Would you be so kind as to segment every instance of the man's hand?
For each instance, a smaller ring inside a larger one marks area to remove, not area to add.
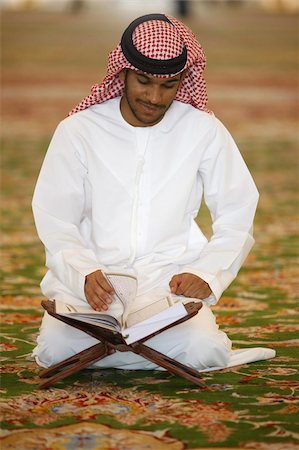
[[[184,273],[173,276],[169,284],[170,288],[171,288],[171,292],[177,295],[182,295],[188,297],[203,299],[209,297],[212,292],[208,284],[203,280],[199,277],[193,274],[189,273]]]
[[[112,302],[112,295],[114,294],[114,290],[107,280],[100,269],[94,272],[86,276],[85,281],[85,287],[84,289],[86,298],[88,302],[92,308],[98,311],[102,310],[107,311],[109,306]]]

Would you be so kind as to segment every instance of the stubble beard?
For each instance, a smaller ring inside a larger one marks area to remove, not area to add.
[[[165,108],[161,107],[161,114],[151,120],[152,119],[147,119],[142,116],[138,112],[134,106],[133,101],[131,101],[130,95],[128,91],[127,84],[125,83],[124,93],[126,100],[131,112],[138,121],[146,125],[154,125],[162,120],[168,108]],[[137,99],[136,102],[142,102],[141,100]]]

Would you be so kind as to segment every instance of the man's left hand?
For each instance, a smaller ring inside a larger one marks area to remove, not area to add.
[[[209,297],[212,292],[208,284],[203,280],[199,277],[193,274],[189,273],[181,273],[183,274],[174,275],[171,280],[169,284],[172,293],[178,295],[182,295],[188,297],[203,299]]]

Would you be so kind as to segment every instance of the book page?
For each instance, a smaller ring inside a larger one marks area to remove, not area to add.
[[[125,329],[122,333],[127,344],[133,343],[144,337],[148,336],[157,331],[167,326],[184,317],[188,314],[186,309],[184,305],[180,302],[179,302],[157,314],[135,325]]]
[[[55,312],[60,315],[68,317],[83,322],[105,327],[112,330],[121,331],[121,324],[117,319],[105,312],[100,312],[95,310],[89,306],[84,307],[76,305],[71,305],[55,300]]]
[[[142,321],[143,321],[159,313],[168,308],[174,304],[171,296],[168,295],[141,309],[133,312],[128,315],[126,323],[126,327],[131,327]]]
[[[123,326],[126,321],[130,308],[132,304],[135,299],[137,291],[137,281],[136,277],[130,275],[119,273],[104,273],[109,283],[111,284],[115,291],[115,295],[113,296],[113,300],[107,312],[120,321]]]
[[[84,306],[82,306],[66,304],[57,300],[55,300],[55,312],[58,314],[71,314],[69,315],[76,314],[101,314],[100,312],[96,311],[88,305]]]

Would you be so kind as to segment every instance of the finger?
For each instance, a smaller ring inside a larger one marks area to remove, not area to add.
[[[88,293],[87,289],[85,293],[85,294],[87,301],[91,307],[95,310],[99,311],[101,307],[97,298],[97,297],[92,294]]]
[[[93,297],[88,297],[87,299],[90,306],[96,311],[101,311],[102,309],[102,305],[101,305],[96,301],[95,301]]]
[[[191,276],[192,277],[186,277],[182,286],[182,287],[184,290],[184,295],[191,297],[192,296],[196,294],[201,290],[203,286],[202,282],[199,278],[195,278]]]
[[[99,311],[102,310],[108,310],[109,306],[112,302],[112,300],[106,292],[101,289],[96,285],[92,285],[90,284],[86,286],[85,291],[85,295],[87,299],[87,300],[92,307],[94,309]]]
[[[104,287],[95,279],[90,283],[90,287],[92,288],[93,293],[97,295],[97,298],[98,296],[100,300],[107,304],[111,304],[112,302],[112,298],[114,294],[114,290],[111,291],[111,293],[108,293]]]
[[[101,288],[105,291],[110,294],[114,294],[115,292],[114,288],[113,287],[106,278],[100,270],[96,275],[96,281]]]
[[[193,286],[189,286],[186,290],[185,288],[184,295],[187,297],[199,298],[198,295],[200,295],[200,290],[196,287],[192,285]]]
[[[179,285],[177,290],[177,294],[180,295],[185,295],[186,291],[191,287],[192,283],[192,277],[191,279],[187,276],[182,275],[180,284]]]
[[[103,305],[101,306],[105,308],[103,309],[108,309],[108,308],[112,302],[112,297],[105,291],[104,290],[97,287],[97,288],[94,293],[98,300],[100,305]]]
[[[179,277],[180,276],[176,275],[175,276],[174,275],[169,283],[170,288],[172,293],[176,293],[179,283]]]
[[[101,298],[99,298],[95,293],[94,296],[90,297],[89,296],[90,300],[89,302],[92,307],[97,311],[106,311],[110,308],[109,307]]]
[[[111,303],[112,301],[112,296],[105,291],[100,284],[96,281],[95,277],[93,278],[89,278],[85,284],[85,290],[91,297],[95,294],[101,299],[106,302]]]
[[[196,298],[203,299],[207,297],[211,294],[211,290],[207,284],[205,282],[204,284],[191,286],[186,292],[185,294],[186,296]]]
[[[97,297],[94,293],[94,290],[89,286],[91,285],[86,285],[85,288],[85,296],[90,306],[95,310],[99,311],[101,308],[101,303],[100,303],[98,298]]]

